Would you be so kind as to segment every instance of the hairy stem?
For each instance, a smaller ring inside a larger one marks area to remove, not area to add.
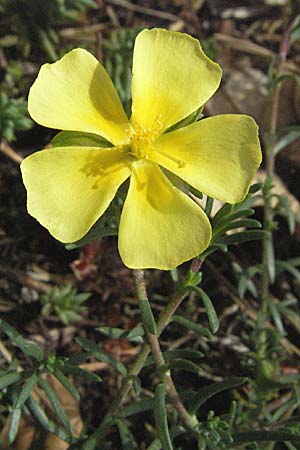
[[[168,395],[182,422],[187,428],[194,428],[197,422],[194,417],[189,414],[181,400],[175,386],[169,370],[166,370],[163,375],[163,380],[166,384],[168,389]],[[161,350],[159,341],[158,337],[158,333],[154,334],[149,331],[146,324],[143,325],[146,331],[149,345],[151,350],[152,355],[154,359],[156,367],[159,369],[165,366],[165,361]],[[144,274],[143,270],[135,270],[134,275],[137,291],[138,296],[140,300],[147,300],[148,302],[148,297],[145,282]]]
[[[96,444],[107,434],[124,400],[132,387],[132,377],[137,376],[141,371],[150,352],[150,347],[146,342],[142,347],[128,374],[127,378],[123,380],[122,384],[105,416],[98,427],[81,448],[84,450],[90,450],[94,449]],[[158,338],[170,321],[171,318],[188,293],[186,289],[181,288],[176,293],[172,299],[169,302],[163,311],[161,312],[157,321],[157,334]],[[196,264],[193,260],[191,268],[192,272],[196,272],[200,269],[202,261]]]
[[[262,281],[262,299],[260,311],[258,317],[258,329],[264,329],[267,318],[268,304],[270,296],[270,289],[271,281],[268,266],[270,255],[270,251],[273,252],[273,239],[272,235],[274,212],[271,203],[271,197],[272,181],[274,176],[275,166],[275,155],[276,137],[278,118],[281,89],[282,83],[276,83],[276,85],[272,97],[272,102],[270,122],[269,133],[269,141],[266,146],[266,170],[267,176],[265,193],[264,198],[264,226],[265,230],[269,231],[269,235],[263,240],[263,251],[262,262],[263,266]],[[294,25],[294,20],[287,29],[284,35],[280,46],[277,73],[277,77],[282,74],[289,50],[290,46],[290,37],[291,31]],[[263,348],[265,339],[262,332],[262,352],[264,352]]]

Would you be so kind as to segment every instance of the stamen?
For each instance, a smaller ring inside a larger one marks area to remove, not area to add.
[[[174,162],[178,165],[178,168],[182,168],[186,166],[186,162],[183,160],[181,160],[161,150],[155,147],[151,147],[151,151],[153,151],[162,155],[168,159]]]

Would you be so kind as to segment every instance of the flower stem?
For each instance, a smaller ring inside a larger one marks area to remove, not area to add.
[[[197,423],[197,419],[189,414],[182,402],[175,386],[169,370],[164,372],[162,381],[166,383],[168,390],[168,395],[176,410],[181,420],[186,427],[190,429],[194,428]],[[161,349],[157,333],[155,334],[150,332],[146,324],[144,322],[144,327],[146,331],[147,336],[152,355],[154,359],[156,367],[159,369],[165,366],[165,361]],[[136,286],[138,296],[139,300],[148,300],[148,298],[143,270],[134,270],[134,275]]]
[[[146,342],[142,347],[128,374],[127,378],[123,380],[123,382],[117,394],[105,416],[98,427],[81,448],[83,450],[93,450],[98,442],[107,434],[123,402],[130,390],[133,384],[132,377],[137,376],[141,371],[150,352],[150,347]],[[174,296],[169,302],[163,311],[161,312],[157,321],[157,335],[158,338],[168,324],[171,318],[188,293],[187,289],[179,289]],[[196,267],[199,271],[201,263]],[[193,269],[193,262],[192,264],[192,271]]]

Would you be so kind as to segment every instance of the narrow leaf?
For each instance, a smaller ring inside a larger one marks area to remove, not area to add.
[[[210,326],[212,333],[216,333],[218,331],[219,327],[219,322],[218,317],[213,304],[211,300],[207,294],[199,287],[194,286],[196,287],[190,288],[193,290],[199,295],[203,302],[206,312]]]
[[[34,343],[26,341],[15,329],[6,322],[4,320],[0,319],[0,327],[4,332],[22,351],[24,353],[34,358],[39,361],[42,361],[44,358],[44,353],[38,345]]]
[[[72,429],[68,418],[62,406],[60,401],[51,385],[44,379],[40,377],[39,382],[39,386],[43,389],[50,401],[58,418],[60,421],[66,428],[70,433],[72,433]]]
[[[237,220],[231,221],[220,228],[216,230],[214,230],[213,235],[214,239],[221,234],[234,229],[243,228],[261,228],[262,226],[260,222],[254,219],[239,219],[241,220]]]
[[[120,436],[121,443],[122,447],[123,450],[134,450],[135,448],[134,441],[133,437],[128,428],[123,420],[118,419],[116,422]]]
[[[133,403],[121,408],[119,412],[119,417],[125,418],[146,411],[153,410],[154,408],[154,400],[149,398],[147,398]]]
[[[8,434],[8,438],[9,444],[12,444],[14,441],[16,437],[18,431],[21,415],[21,408],[17,408],[13,410],[10,420],[10,422]]]
[[[233,436],[234,443],[242,443],[260,441],[264,441],[268,442],[269,441],[280,442],[289,441],[293,442],[298,443],[300,442],[300,434],[294,434],[289,432],[281,431],[250,431],[239,433]]]
[[[280,313],[278,310],[277,305],[272,302],[274,301],[270,301],[269,300],[268,305],[271,315],[278,330],[282,335],[284,335],[286,334],[285,330],[281,317]]]
[[[157,432],[163,448],[165,450],[173,450],[173,446],[171,440],[168,427],[166,407],[165,401],[166,397],[166,384],[160,384],[156,386],[155,395],[155,403],[154,414]]]
[[[45,430],[49,432],[54,434],[66,442],[71,443],[72,437],[68,434],[58,425],[54,422],[48,418],[42,409],[36,401],[30,396],[26,403],[30,410],[32,414],[35,418]]]
[[[277,141],[275,147],[275,154],[276,154],[281,150],[293,142],[297,140],[300,140],[300,126],[292,126],[284,129],[280,131],[281,138],[277,139]]]
[[[191,361],[185,359],[179,358],[174,360],[173,360],[169,363],[169,367],[175,369],[184,370],[190,372],[198,374],[196,375],[201,375],[202,371],[201,368]]]
[[[233,377],[223,381],[211,384],[206,387],[202,388],[194,397],[191,401],[189,406],[189,410],[191,414],[195,414],[198,409],[210,398],[219,393],[225,390],[231,389],[243,384],[247,381],[247,378],[239,377]]]
[[[102,218],[100,218],[93,226],[83,238],[75,242],[65,244],[65,248],[68,250],[72,250],[83,246],[94,240],[99,239],[106,236],[117,236],[119,231],[115,228],[104,225]]]
[[[231,214],[232,211],[234,207],[230,204],[225,204],[219,209],[212,220],[212,225],[213,227],[220,223],[224,218]]]
[[[266,255],[267,269],[269,277],[271,283],[274,283],[275,277],[275,260],[274,249],[273,238],[272,234],[269,234],[266,238],[266,243],[265,241],[266,249]]]
[[[178,358],[195,359],[202,359],[205,355],[201,352],[197,350],[186,348],[188,349],[182,349],[168,350],[164,352],[163,353],[164,358],[166,361],[170,361],[174,360]]]
[[[172,319],[172,320],[185,328],[186,328],[201,336],[203,336],[209,339],[213,336],[212,335],[211,333],[208,329],[201,326],[191,321],[180,316],[174,315]]]
[[[98,345],[91,341],[85,338],[83,338],[77,337],[75,340],[83,349],[89,352],[99,360],[106,363],[107,364],[112,367],[120,373],[125,378],[127,375],[127,370],[123,363],[122,363],[100,349]]]
[[[92,372],[90,372],[80,367],[65,363],[63,367],[61,367],[62,372],[65,374],[69,374],[75,376],[82,376],[94,382],[101,382],[101,378],[99,376]]]
[[[0,390],[1,390],[10,385],[18,382],[22,379],[23,375],[23,373],[18,371],[16,371],[7,374],[1,377],[0,378]]]
[[[131,342],[142,343],[144,342],[143,338],[144,332],[144,330],[142,326],[136,326],[136,327],[130,330],[124,330],[120,328],[104,327],[99,327],[95,329],[103,335],[115,339],[125,339],[131,341]]]
[[[82,146],[96,147],[100,147],[104,148],[111,147],[111,144],[104,138],[102,136],[91,133],[88,133],[76,131],[61,131],[52,139],[51,144],[54,147],[60,147],[77,146],[84,147]]]
[[[17,400],[17,402],[15,408],[21,408],[21,406],[25,403],[27,399],[30,395],[38,381],[38,377],[36,373],[33,373],[29,379],[26,382],[23,387]]]
[[[79,394],[76,388],[72,383],[59,369],[55,368],[53,372],[53,374],[57,379],[64,387],[75,399],[79,400],[80,398]]]
[[[251,231],[246,231],[223,236],[219,237],[217,242],[222,243],[227,245],[231,244],[235,244],[257,240],[264,239],[268,233],[269,232],[267,232],[263,230],[249,230]]]
[[[148,299],[140,299],[139,302],[139,306],[141,311],[141,315],[144,323],[151,334],[156,334],[157,332],[157,328],[155,320],[152,311],[151,307],[149,303]]]

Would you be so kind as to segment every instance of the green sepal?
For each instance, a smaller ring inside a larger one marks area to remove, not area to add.
[[[95,147],[108,148],[113,146],[106,139],[99,135],[95,134],[76,131],[61,131],[52,139],[51,144],[54,147],[64,147],[73,146],[82,147],[86,146],[91,147]]]

